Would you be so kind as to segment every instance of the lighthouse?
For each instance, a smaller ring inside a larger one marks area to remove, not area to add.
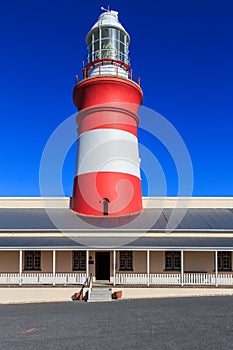
[[[118,19],[118,12],[111,10],[104,10],[86,37],[88,53],[83,65],[83,80],[77,81],[73,93],[73,100],[79,112],[76,119],[78,130],[78,140],[77,155],[71,209],[79,215],[100,217],[109,216],[120,216],[136,214],[142,210],[142,200],[137,128],[139,123],[138,110],[142,102],[142,91],[140,85],[132,79],[132,70],[130,65],[129,52],[130,37]]]

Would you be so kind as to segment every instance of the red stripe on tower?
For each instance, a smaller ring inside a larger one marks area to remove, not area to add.
[[[142,210],[142,201],[140,171],[140,162],[138,150],[137,128],[139,121],[137,111],[142,102],[142,91],[139,85],[131,79],[128,52],[130,38],[128,34],[118,20],[118,13],[114,11],[108,11],[101,14],[99,19],[89,32],[86,39],[88,50],[87,64],[84,70],[84,79],[74,87],[73,100],[79,111],[77,118],[78,131],[79,135],[77,161],[71,208],[80,215],[95,216],[117,216],[135,214]]]

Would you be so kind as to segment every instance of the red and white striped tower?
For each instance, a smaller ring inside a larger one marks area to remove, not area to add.
[[[142,102],[142,91],[139,85],[132,80],[132,73],[129,63],[129,35],[118,20],[118,12],[108,10],[100,15],[98,20],[87,35],[86,40],[88,51],[87,61],[84,65],[84,79],[75,86],[73,94],[74,103],[79,111],[77,118],[78,132],[78,144],[77,161],[71,205],[71,209],[81,215],[92,216],[101,216],[105,215],[116,216],[135,214],[142,210],[142,201],[140,171],[140,161],[138,151],[137,127],[139,122],[137,111]]]

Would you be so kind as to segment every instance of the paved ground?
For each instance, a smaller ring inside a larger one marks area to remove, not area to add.
[[[118,300],[106,303],[87,303],[83,302],[15,305],[0,305],[0,350],[22,349],[26,350],[31,349],[49,349],[58,350],[63,349],[76,350],[80,349],[84,350],[88,349],[107,350],[123,349],[180,350],[228,350],[233,349],[233,296],[207,297],[136,300]]]

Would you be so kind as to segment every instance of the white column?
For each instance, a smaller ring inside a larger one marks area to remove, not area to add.
[[[113,283],[115,287],[116,284],[116,250],[114,250],[113,253]]]
[[[57,251],[53,250],[53,285],[55,285],[55,281],[56,267],[56,252]]]
[[[86,253],[86,278],[90,277],[89,276],[89,250],[87,250]]]
[[[19,253],[19,285],[22,285],[22,273],[23,263],[22,259],[23,253],[22,255],[22,250],[20,250]]]
[[[150,252],[151,251],[147,250],[147,286],[151,285],[150,284]]]
[[[218,285],[218,252],[216,249],[215,254],[215,284],[217,288]]]
[[[184,252],[182,249],[181,254],[181,286],[185,285],[184,284]]]

